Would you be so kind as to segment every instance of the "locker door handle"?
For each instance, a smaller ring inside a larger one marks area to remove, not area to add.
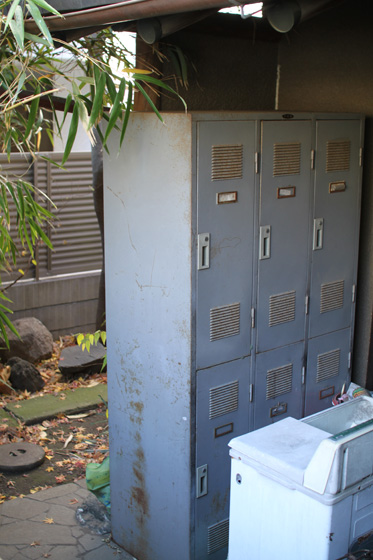
[[[313,237],[313,250],[318,250],[323,248],[323,234],[324,222],[323,218],[315,218],[314,220]]]
[[[208,269],[210,266],[210,233],[203,233],[198,235],[198,270]]]
[[[206,464],[201,466],[196,469],[196,497],[199,498],[204,496],[207,495],[208,491],[207,479],[208,473],[208,465]]]
[[[265,259],[269,259],[271,255],[271,225],[265,226],[260,226],[260,236],[259,245],[260,243],[259,252],[259,259],[261,260]]]

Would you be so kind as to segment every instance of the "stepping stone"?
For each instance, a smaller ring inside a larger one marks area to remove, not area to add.
[[[4,444],[0,446],[0,471],[23,472],[34,468],[43,463],[45,456],[45,452],[43,448],[35,444],[22,442],[16,443]]]
[[[101,370],[104,357],[106,353],[106,349],[100,342],[96,345],[92,345],[88,353],[86,349],[84,352],[80,346],[72,346],[64,348],[61,352],[60,358],[58,366],[62,375],[69,377],[87,373],[97,373]]]

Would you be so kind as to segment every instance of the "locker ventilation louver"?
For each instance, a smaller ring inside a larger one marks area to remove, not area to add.
[[[208,527],[208,555],[212,554],[223,548],[228,546],[229,530],[229,519],[225,520]]]
[[[318,355],[317,360],[317,372],[316,381],[317,383],[335,376],[338,376],[339,372],[340,358],[340,348],[335,350],[331,351]]]
[[[276,398],[277,396],[285,394],[291,392],[292,386],[293,364],[292,363],[267,371],[267,377],[266,398],[267,400]]]
[[[243,144],[238,144],[236,145],[216,145],[212,146],[212,168],[211,177],[212,181],[236,179],[242,179],[243,175]]]
[[[273,170],[273,176],[293,175],[300,174],[301,168],[301,143],[274,143]]]
[[[235,381],[228,384],[223,385],[211,388],[209,394],[209,419],[211,420],[228,413],[235,412],[238,408],[239,382]]]
[[[348,171],[350,168],[350,141],[346,140],[340,140],[336,141],[328,141],[327,144],[326,167],[326,172],[344,171]]]
[[[320,309],[320,313],[324,313],[342,308],[344,300],[344,281],[343,280],[322,284],[321,286]]]
[[[210,341],[213,341],[239,334],[240,330],[240,303],[236,303],[218,307],[210,309]]]
[[[295,318],[295,314],[296,292],[294,291],[284,293],[270,296],[269,309],[269,326],[272,327],[284,323],[293,321]]]

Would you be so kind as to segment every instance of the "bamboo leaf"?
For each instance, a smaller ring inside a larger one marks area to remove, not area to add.
[[[120,139],[120,146],[122,145],[124,138],[131,110],[132,104],[132,83],[130,82],[129,81],[128,90],[127,105],[123,121],[121,134]]]
[[[9,10],[5,24],[4,31],[5,32],[13,17],[16,9],[20,3],[20,0],[14,0]]]
[[[154,84],[161,88],[162,88],[176,96],[181,100],[186,110],[188,108],[187,107],[186,103],[182,97],[171,87],[166,84],[162,81],[156,78],[154,78],[150,76],[143,76],[138,75],[134,76],[136,80],[136,84],[138,87],[138,81],[140,81]]]
[[[17,4],[14,14],[14,19],[9,20],[9,25],[19,47],[22,49],[24,48],[24,33],[23,12],[21,6]]]
[[[50,47],[50,44],[48,40],[43,37],[37,36],[33,34],[26,32],[24,34],[25,39],[27,39],[33,42],[34,43],[41,44],[45,46]]]
[[[69,156],[76,137],[78,127],[79,119],[79,111],[78,104],[76,103],[73,110],[69,131],[64,153],[62,161],[62,166],[66,162]]]
[[[150,70],[141,69],[137,68],[132,68],[126,67],[122,69],[122,72],[136,74],[150,74],[153,72]]]
[[[114,82],[109,74],[107,72],[106,77],[106,83],[112,103],[114,104],[116,97],[117,93],[116,88]]]
[[[33,2],[42,8],[54,14],[55,15],[59,15],[62,17],[63,17],[59,12],[48,3],[44,0],[32,0]]]
[[[106,78],[105,73],[102,73],[99,78],[98,82],[96,82],[95,92],[94,97],[93,104],[88,124],[88,128],[92,128],[97,122],[101,113],[103,105],[103,97],[105,88]]]
[[[123,101],[126,84],[126,80],[123,78],[120,83],[120,85],[111,111],[110,116],[105,135],[104,143],[106,143],[108,137],[116,123],[118,119],[119,115],[121,111],[121,106]]]
[[[141,84],[136,81],[135,84],[136,86],[139,90],[150,106],[161,122],[163,122],[163,119],[157,108],[154,103],[151,99],[148,94],[141,85]]]
[[[72,97],[71,93],[69,93],[66,98],[65,104],[64,107],[64,111],[61,125],[60,126],[62,127],[65,121],[70,105],[71,105]]]
[[[32,128],[35,123],[35,121],[36,115],[38,110],[40,97],[35,97],[31,103],[29,115],[24,135],[25,138],[28,138]],[[40,91],[40,88],[37,88],[36,93],[37,95]]]
[[[47,39],[51,46],[53,46],[53,40],[50,33],[48,28],[42,16],[38,7],[30,0],[26,4],[27,9],[29,10],[34,20],[41,32],[43,36]]]

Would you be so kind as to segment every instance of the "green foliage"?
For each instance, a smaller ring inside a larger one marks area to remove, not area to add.
[[[97,345],[99,341],[105,346],[106,344],[106,331],[98,330],[94,333],[83,334],[81,333],[76,336],[77,343],[82,349],[82,351],[87,350],[88,353],[92,345]],[[107,355],[105,355],[103,361],[102,370],[106,369],[107,361]]]
[[[111,29],[105,29],[70,44],[52,37],[42,16],[41,9],[57,16],[61,15],[44,0],[0,0],[0,150],[10,158],[12,152],[27,153],[34,156],[40,148],[42,133],[53,139],[56,127],[58,132],[66,120],[68,113],[72,114],[63,155],[62,166],[67,161],[76,139],[78,124],[82,123],[92,142],[96,128],[105,148],[109,135],[115,127],[121,130],[120,145],[123,141],[132,106],[133,91],[137,90],[142,93],[152,109],[162,121],[161,116],[145,90],[144,85],[162,89],[181,98],[172,88],[157,78],[150,76],[149,70],[139,70],[131,64],[128,51]],[[39,243],[51,245],[44,228],[54,217],[35,201],[35,188],[20,177],[14,181],[9,179],[0,167],[0,299],[7,299],[3,292],[1,273],[15,266],[20,252],[30,254],[30,261],[34,260],[35,246]],[[4,336],[4,324],[12,328],[6,314],[9,308],[0,305],[0,331]],[[36,24],[39,34],[28,33],[25,21],[31,18]],[[16,207],[16,225],[12,224],[9,215],[9,201]],[[106,131],[104,136],[99,125],[102,120],[107,121]],[[185,71],[178,55],[181,76]],[[57,110],[62,110],[62,118],[57,118]],[[87,349],[91,343],[89,339],[83,343]]]

